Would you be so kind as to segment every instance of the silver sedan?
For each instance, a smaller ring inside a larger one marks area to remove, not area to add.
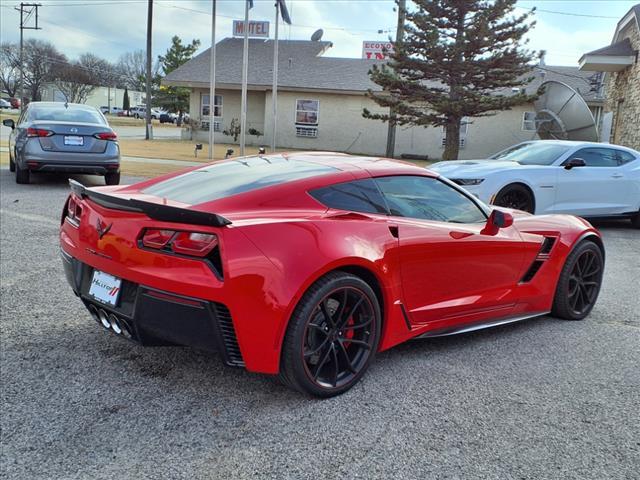
[[[16,183],[29,183],[31,172],[60,172],[102,175],[107,185],[117,185],[120,180],[120,152],[116,134],[109,126],[103,114],[95,108],[87,105],[52,102],[31,102],[19,117],[17,124],[11,119],[3,119],[3,124],[12,129],[9,139],[10,170],[16,173]]]

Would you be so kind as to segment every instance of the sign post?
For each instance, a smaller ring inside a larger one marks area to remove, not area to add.
[[[252,0],[246,0],[245,3],[244,38],[243,51],[242,87],[241,96],[241,121],[240,144],[240,155],[244,157],[245,153],[246,127],[247,121],[247,99],[248,65],[249,14],[250,2],[253,3]]]

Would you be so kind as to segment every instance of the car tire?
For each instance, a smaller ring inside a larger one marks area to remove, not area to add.
[[[574,248],[565,261],[556,289],[552,309],[552,315],[565,320],[583,320],[591,311],[597,299],[601,287],[604,268],[604,256],[598,245],[588,240],[583,240]]]
[[[499,206],[520,210],[530,213],[535,213],[535,200],[530,190],[525,186],[521,184],[511,184],[502,188],[496,196],[493,204]]]
[[[118,185],[120,182],[120,172],[111,172],[104,175],[106,185]]]
[[[290,320],[282,348],[279,379],[288,387],[313,396],[326,398],[341,394],[353,387],[364,375],[376,353],[381,331],[381,311],[376,295],[370,286],[359,277],[343,272],[333,272],[321,278],[310,287],[300,300]]]
[[[15,177],[16,183],[21,184],[29,184],[30,182],[30,171],[27,169],[22,169],[19,164],[20,163],[15,163]]]
[[[639,229],[640,229],[640,212],[631,217],[631,223],[634,228]]]

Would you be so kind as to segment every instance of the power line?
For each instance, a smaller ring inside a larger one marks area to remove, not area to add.
[[[545,13],[562,15],[569,16],[581,17],[594,18],[613,19],[617,20],[620,17],[598,15],[584,14],[569,12],[556,11],[552,10],[540,9],[536,7],[534,12],[541,12]],[[531,11],[533,9],[531,8],[519,6],[515,6],[517,8]]]

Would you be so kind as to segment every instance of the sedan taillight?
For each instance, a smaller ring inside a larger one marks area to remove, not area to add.
[[[111,131],[107,132],[102,132],[94,134],[94,137],[98,139],[104,140],[113,141],[117,140],[117,135],[114,131]]]
[[[48,137],[54,135],[54,132],[46,129],[42,129],[30,127],[27,130],[27,137]]]
[[[214,234],[195,232],[178,231],[162,229],[145,229],[142,234],[140,241],[143,247],[157,250],[161,250],[187,256],[202,257],[206,257],[218,244],[218,237]]]
[[[67,217],[73,225],[78,226],[80,222],[82,211],[82,207],[80,204],[78,199],[72,194],[69,198],[67,206]]]

